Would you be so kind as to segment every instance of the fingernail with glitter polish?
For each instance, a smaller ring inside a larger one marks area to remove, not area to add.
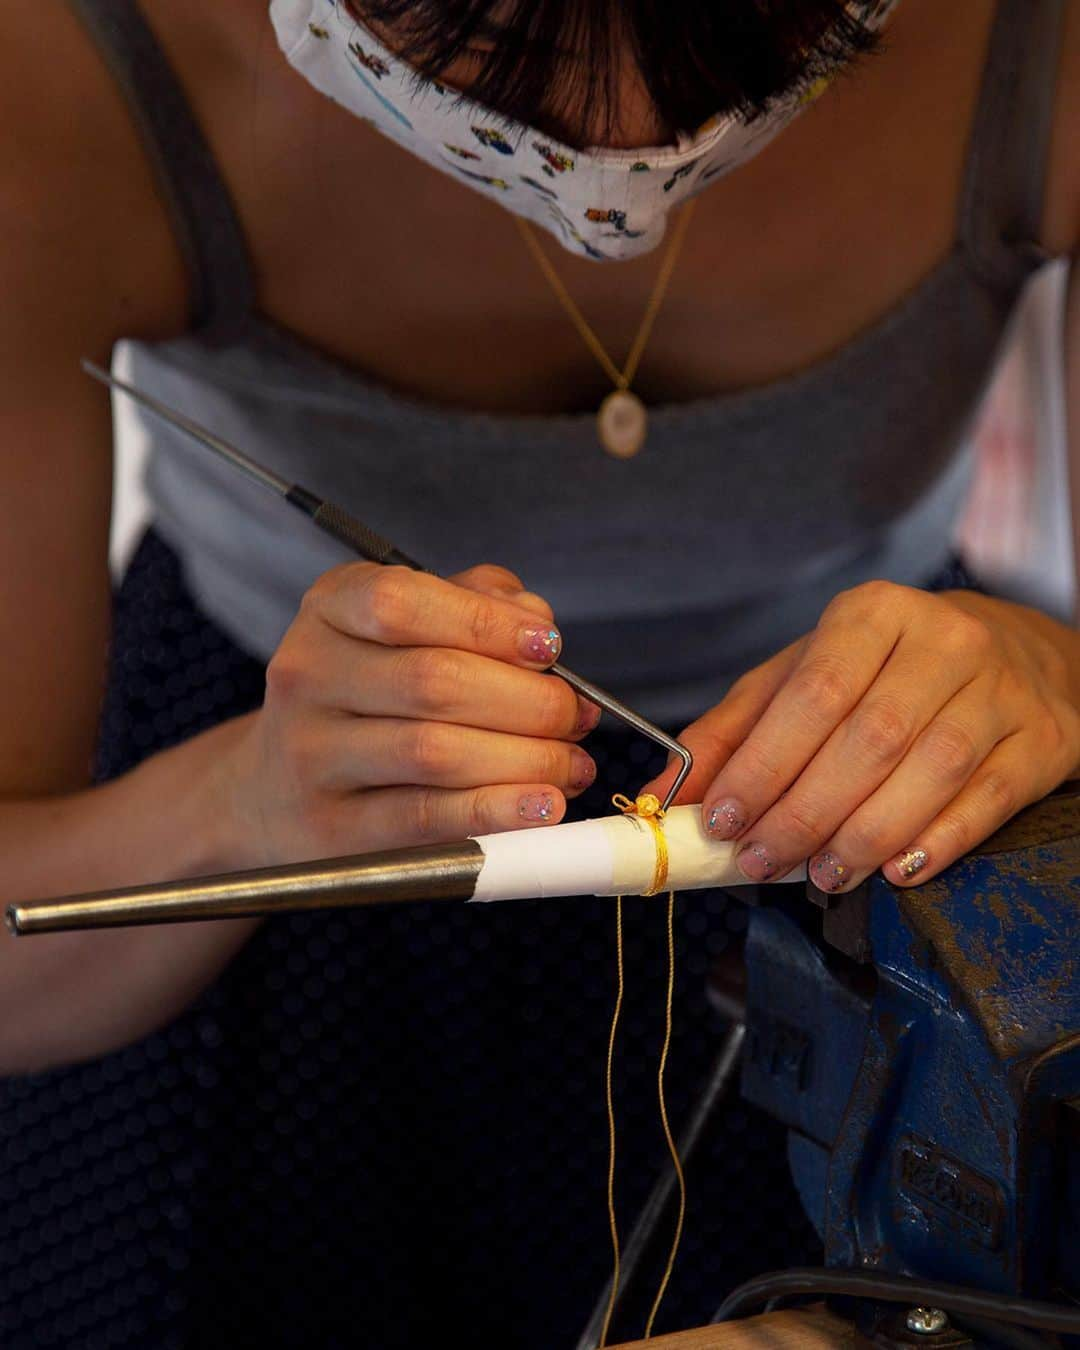
[[[595,729],[601,719],[602,711],[599,706],[586,701],[581,701],[579,709],[579,715],[574,734],[585,734]]]
[[[826,892],[834,892],[840,889],[850,877],[850,869],[831,852],[822,852],[812,858],[808,866],[810,878],[819,889]]]
[[[570,787],[575,790],[585,790],[595,779],[597,771],[596,766],[592,758],[583,752],[576,752],[572,755],[571,778]]]
[[[557,629],[531,627],[520,630],[518,643],[520,651],[526,660],[547,666],[558,658],[561,648],[561,637]]]
[[[730,839],[740,833],[746,826],[746,812],[741,802],[732,798],[724,798],[715,804],[708,813],[706,819],[706,827],[709,834],[716,839]]]
[[[747,879],[756,883],[768,881],[777,874],[777,864],[770,852],[762,843],[752,842],[741,849],[736,858],[737,865]]]
[[[536,793],[527,795],[520,799],[518,813],[523,820],[545,822],[551,820],[555,813],[555,801],[550,793]]]
[[[901,854],[894,860],[894,864],[902,877],[906,879],[912,878],[925,868],[929,860],[928,855],[924,849],[912,849]]]
[[[523,821],[548,821],[555,816],[555,800],[550,792],[529,792],[527,796],[522,796],[521,801],[517,803],[517,813]]]

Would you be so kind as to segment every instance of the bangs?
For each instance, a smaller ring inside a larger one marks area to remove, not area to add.
[[[619,119],[618,93],[627,58],[632,60],[667,138],[694,131],[716,114],[734,114],[748,122],[760,116],[774,100],[832,75],[879,47],[880,39],[865,22],[881,5],[870,0],[854,15],[843,0],[342,0],[356,18],[391,34],[395,52],[425,75],[436,79],[458,61],[467,60],[472,72],[467,95],[507,117],[532,126],[580,149],[583,126],[614,129]]]

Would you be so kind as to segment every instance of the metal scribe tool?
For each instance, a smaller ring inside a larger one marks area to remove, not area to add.
[[[300,484],[291,483],[185,415],[113,375],[90,360],[83,360],[82,367],[87,374],[113,389],[121,391],[225,460],[262,486],[269,489],[310,517],[317,526],[368,560],[381,564],[402,565],[418,571],[431,572],[335,504],[324,501]],[[665,810],[670,806],[691,771],[693,762],[691,752],[676,740],[629,708],[614,696],[556,662],[547,670],[562,679],[579,694],[595,703],[618,720],[676,755],[683,763],[662,804]]]

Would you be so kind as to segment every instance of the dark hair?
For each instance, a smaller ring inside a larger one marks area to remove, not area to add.
[[[879,45],[866,21],[882,0],[863,0],[850,10],[843,0],[344,0],[360,20],[392,28],[396,52],[426,75],[436,77],[461,55],[469,54],[477,70],[468,95],[507,116],[534,126],[579,147],[584,111],[610,129],[617,119],[618,52],[623,49],[633,55],[665,133],[692,132],[716,113],[736,113],[748,121],[760,115],[774,99],[832,73]],[[472,45],[480,40],[487,49],[480,52]]]

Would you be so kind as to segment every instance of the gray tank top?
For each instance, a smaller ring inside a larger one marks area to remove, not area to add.
[[[445,575],[484,560],[508,565],[552,602],[565,639],[566,663],[656,719],[681,723],[715,702],[736,675],[810,629],[836,592],[876,576],[919,586],[944,564],[971,470],[961,446],[1020,288],[1041,260],[1037,238],[1064,0],[1000,0],[970,139],[954,248],[896,307],[831,356],[763,387],[651,409],[648,449],[634,461],[615,462],[597,449],[593,415],[536,417],[461,413],[395,393],[318,351],[261,315],[241,227],[194,116],[133,0],[72,0],[129,100],[190,269],[192,330],[178,341],[127,343],[135,384],[189,413],[287,478],[344,507],[405,551]],[[142,419],[151,447],[146,483],[158,530],[178,554],[197,602],[240,646],[264,660],[273,652],[313,579],[351,556],[297,513],[150,416]]]

